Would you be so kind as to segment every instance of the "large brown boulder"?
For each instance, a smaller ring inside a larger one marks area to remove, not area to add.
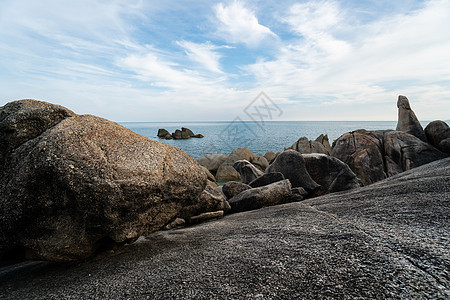
[[[303,157],[305,160],[306,169],[314,181],[321,185],[315,195],[321,195],[356,188],[363,186],[362,182],[359,180],[349,166],[338,159],[334,157],[323,154],[313,153],[315,154],[304,154]]]
[[[357,130],[349,133],[346,133],[337,139],[334,144],[332,155],[347,164],[362,182],[366,185],[376,182],[396,174],[445,157],[446,155],[429,144],[408,133],[391,130],[381,130],[375,131]]]
[[[234,163],[239,160],[243,160],[252,161],[253,159],[253,154],[249,149],[245,148],[237,148],[228,156],[222,164],[217,171],[216,176],[216,180],[219,182],[238,180],[242,179],[240,175],[233,167]]]
[[[8,156],[2,170],[3,175],[0,184],[0,246],[3,251],[17,248],[24,249],[28,258],[61,261],[72,261],[89,257],[101,245],[108,242],[121,243],[130,241],[159,229],[178,214],[182,208],[195,202],[205,187],[206,175],[196,161],[180,149],[150,140],[108,120],[87,115],[66,118],[16,148]],[[5,114],[2,108],[3,120]]]
[[[220,153],[216,154],[209,154],[202,156],[198,159],[199,164],[203,166],[209,170],[213,175],[217,173],[217,171],[222,164],[228,157],[228,155],[224,153]]]
[[[411,109],[409,101],[406,96],[399,95],[397,104],[398,110],[398,121],[396,130],[408,133],[415,136],[425,142],[427,141],[425,133],[422,127],[413,110]]]
[[[10,152],[29,140],[38,136],[61,121],[76,114],[64,107],[40,101],[26,99],[17,101],[11,102],[0,108],[0,165],[3,164],[4,160]]]
[[[444,152],[450,154],[450,128],[446,122],[439,120],[431,122],[427,125],[425,129],[425,133],[429,142],[435,147]]]
[[[321,186],[315,182],[308,173],[305,166],[305,162],[303,156],[299,152],[292,150],[288,150],[278,155],[274,162],[266,169],[266,173],[270,173],[277,172],[282,173],[284,177],[290,181],[292,187],[302,187],[310,193],[313,193]]]

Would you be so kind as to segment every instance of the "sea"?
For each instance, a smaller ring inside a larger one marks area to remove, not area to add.
[[[125,122],[119,123],[139,134],[154,140],[180,148],[196,159],[206,154],[219,153],[230,154],[235,148],[244,147],[250,149],[254,154],[263,155],[267,152],[279,152],[290,146],[300,138],[316,139],[321,134],[327,134],[331,143],[345,133],[359,129],[376,130],[396,129],[397,121],[271,121],[259,122],[238,120],[238,121],[192,122]],[[196,134],[201,133],[204,138],[193,138],[182,140],[166,140],[157,137],[158,129],[163,128],[172,133],[177,129],[181,129],[183,127],[189,128]],[[430,122],[420,122],[424,128]]]

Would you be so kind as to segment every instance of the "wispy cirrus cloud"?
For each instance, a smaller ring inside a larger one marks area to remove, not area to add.
[[[210,42],[202,43],[201,44],[187,41],[182,41],[177,41],[176,44],[185,49],[185,52],[189,59],[199,64],[209,71],[222,74],[224,73],[221,69],[220,64],[220,60],[223,56],[215,51],[222,48],[233,48],[229,46],[220,46],[214,45]]]

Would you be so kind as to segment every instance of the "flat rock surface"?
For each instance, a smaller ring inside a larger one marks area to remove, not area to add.
[[[445,299],[450,297],[450,216],[450,158],[405,172],[370,186],[320,197],[301,202],[282,205],[227,216],[220,220],[182,229],[154,233],[113,253],[104,253],[82,263],[64,264],[31,262],[1,267],[0,272],[0,299],[56,298],[73,299],[146,299],[207,299],[252,298],[265,299],[276,298],[301,299],[410,298]]]

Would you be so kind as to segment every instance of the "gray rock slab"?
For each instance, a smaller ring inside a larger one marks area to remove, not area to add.
[[[446,159],[399,174],[381,182],[363,188],[331,194],[297,203],[292,203],[226,216],[218,221],[173,231],[156,232],[116,252],[103,253],[83,263],[71,264],[38,264],[22,268],[16,265],[0,268],[0,299],[54,298],[77,299],[83,298],[148,299],[174,298],[183,299],[241,299],[248,298],[275,299],[279,298],[290,299],[349,299],[360,298],[446,299],[450,297],[449,261],[450,237],[450,159]]]

